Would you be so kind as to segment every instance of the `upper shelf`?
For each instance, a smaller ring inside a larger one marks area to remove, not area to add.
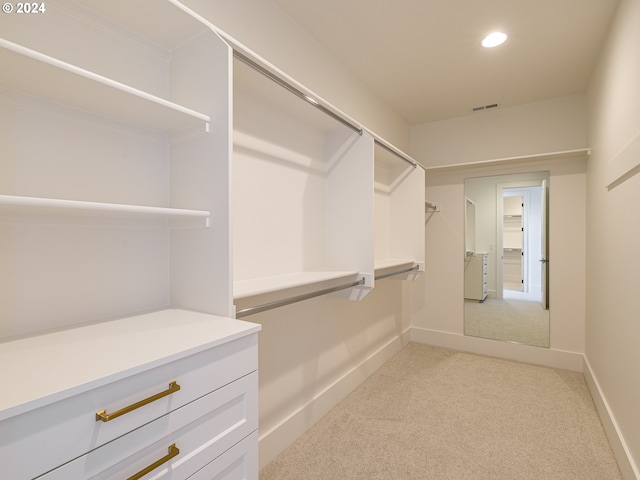
[[[20,196],[0,195],[0,207],[30,209],[40,212],[58,213],[68,211],[85,212],[97,215],[141,215],[159,217],[203,218],[209,227],[210,211],[144,206],[81,201]]]
[[[428,173],[439,173],[461,171],[476,168],[497,167],[524,164],[536,161],[561,160],[582,157],[585,159],[589,157],[591,150],[590,148],[582,148],[580,149],[568,150],[529,155],[510,157],[472,162],[438,166],[424,167]]]
[[[3,66],[0,82],[1,87],[46,99],[55,103],[66,105],[98,115],[141,126],[167,131],[173,131],[203,123],[203,130],[207,129],[212,117],[167,100],[41,53],[13,42],[0,38],[0,62]]]

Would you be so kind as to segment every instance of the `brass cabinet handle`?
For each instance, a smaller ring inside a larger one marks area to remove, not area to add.
[[[174,443],[168,447],[168,454],[147,467],[134,475],[128,478],[127,480],[138,480],[147,474],[163,464],[167,462],[178,455],[180,451]]]
[[[96,413],[96,421],[100,421],[107,422],[111,420],[157,400],[180,390],[180,386],[174,381],[169,384],[169,389],[142,400],[115,412],[108,414],[103,410]]]

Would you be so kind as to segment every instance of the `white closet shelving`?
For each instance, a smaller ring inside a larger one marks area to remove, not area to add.
[[[10,367],[10,392],[0,398],[0,461],[10,478],[139,478],[147,471],[163,476],[160,466],[184,479],[204,471],[213,478],[237,468],[257,479],[257,432],[258,422],[257,333],[261,326],[232,319],[230,193],[231,121],[231,48],[212,29],[173,1],[143,0],[51,0],[42,14],[0,16],[0,142],[3,146],[0,167],[0,360]]]
[[[0,164],[0,286],[6,298],[0,303],[0,338],[167,308],[181,308],[232,317],[235,304],[277,299],[361,281],[347,292],[350,298],[361,299],[374,285],[375,277],[408,268],[424,269],[423,194],[424,170],[399,159],[390,145],[354,123],[348,124],[324,113],[238,60],[230,60],[237,44],[175,2],[83,1],[57,0],[48,5],[46,15],[1,16],[0,139],[5,148]]]
[[[234,223],[234,297],[237,308],[275,301],[364,279],[365,284],[350,291],[351,298],[362,298],[373,285],[373,212],[372,191],[373,167],[372,162],[373,138],[365,132],[357,132],[320,111],[237,59],[234,63],[234,179],[233,187]]]
[[[167,217],[202,218],[206,220],[206,226],[208,226],[208,220],[210,216],[210,212],[206,211],[132,205],[80,201],[44,198],[14,196],[0,195],[0,206],[5,207],[10,207],[47,213],[53,213],[67,211],[88,212],[94,215],[139,215],[153,217]]]
[[[0,142],[5,146],[0,164],[0,238],[1,338],[174,307],[224,316],[231,316],[229,189],[230,58],[233,51],[215,32],[169,2],[114,2],[57,0],[47,4],[47,13],[36,15],[3,15],[0,19],[0,128]]]
[[[424,206],[425,202],[424,187],[425,178],[423,169],[404,160],[390,151],[378,140],[375,147],[375,275],[378,277],[413,268],[415,271],[395,278],[416,278],[418,272],[424,272]],[[403,158],[410,159],[405,154]]]
[[[37,97],[46,98],[53,102],[90,111],[100,115],[139,125],[168,130],[183,128],[198,121],[208,124],[211,120],[210,116],[125,84],[113,79],[7,40],[0,38],[0,63],[13,67],[3,77],[3,87],[15,90],[25,90]]]

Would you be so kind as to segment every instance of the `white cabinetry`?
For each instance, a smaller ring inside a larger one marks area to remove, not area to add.
[[[167,461],[155,469],[156,478],[187,478],[257,431],[257,325],[232,319],[178,310],[165,310],[158,312],[0,343],[0,361],[13,367],[5,371],[4,380],[10,386],[0,399],[0,460],[5,478],[20,479],[32,478],[47,473],[43,478],[52,479],[87,478],[128,478],[164,457]],[[249,469],[257,469],[255,450],[252,446],[231,461],[243,457]],[[155,397],[152,401],[130,411],[127,407]]]
[[[0,171],[0,361],[11,366],[3,377],[10,387],[0,396],[0,463],[7,478],[127,478],[164,458],[157,477],[186,478],[204,467],[222,472],[239,462],[257,479],[257,326],[232,319],[231,295],[230,188],[231,49],[215,32],[169,1],[83,1],[57,0],[46,3],[46,14],[0,16],[0,142],[3,146]],[[157,396],[157,400],[107,422],[95,418],[102,409],[109,413]]]
[[[465,299],[483,301],[487,296],[487,277],[488,253],[476,253],[465,258]]]
[[[394,147],[383,148],[381,140],[350,121],[342,122],[298,97],[314,98],[312,93],[304,94],[304,87],[282,88],[282,82],[273,81],[272,67],[265,63],[250,62],[254,68],[247,66],[244,61],[236,60],[234,64],[234,180],[233,184],[234,256],[234,301],[238,310],[251,309],[258,305],[281,302],[291,298],[360,281],[361,285],[349,289],[341,296],[359,301],[373,288],[375,276],[413,268],[412,275],[424,270],[424,170],[414,163],[410,165],[397,158]]]
[[[365,278],[363,291],[372,288],[373,258],[373,240],[372,163],[373,139],[367,134],[361,134],[319,111],[237,59],[234,63],[234,180],[233,184],[234,232],[234,296],[237,307],[276,300],[322,286],[326,287]]]
[[[173,306],[230,317],[229,186],[230,48],[215,33],[168,2],[87,1],[80,3],[61,0],[47,4],[46,14],[0,16],[0,63],[0,142],[4,146],[0,166],[0,286],[0,338]]]

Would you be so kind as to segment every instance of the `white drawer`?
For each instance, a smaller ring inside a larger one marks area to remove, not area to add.
[[[169,446],[174,445],[180,452],[146,474],[145,479],[185,479],[204,467],[252,433],[257,431],[258,373],[254,372],[185,406],[56,469],[44,476],[42,480],[92,479],[99,480],[128,478],[169,455]]]
[[[257,480],[259,477],[258,462],[258,433],[256,431],[200,470],[187,480]]]
[[[101,387],[0,422],[0,462],[5,477],[13,480],[33,478],[74,459],[213,391],[257,369],[257,335],[253,334]],[[172,380],[180,384],[180,390],[124,415],[104,423],[96,420],[96,413],[104,409],[110,413],[166,390]],[[88,357],[78,361],[90,361],[90,351]]]

